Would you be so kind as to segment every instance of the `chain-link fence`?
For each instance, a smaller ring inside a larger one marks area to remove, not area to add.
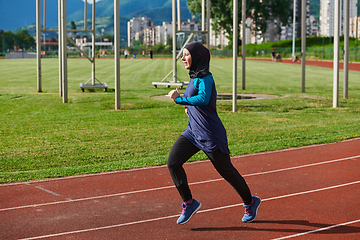
[[[306,48],[306,59],[323,60],[333,60],[334,48],[332,47],[327,47],[310,47]],[[246,48],[246,57],[271,58],[272,48]],[[352,62],[360,61],[360,46],[356,47],[349,47],[349,61]],[[211,55],[218,57],[232,57],[232,49],[224,49],[222,50],[211,50]],[[276,54],[279,52],[282,58],[292,58],[292,48],[274,48]],[[301,48],[295,48],[295,55],[299,58],[301,58]],[[343,47],[340,47],[340,60],[344,58],[344,51]],[[241,49],[239,54],[241,56]]]

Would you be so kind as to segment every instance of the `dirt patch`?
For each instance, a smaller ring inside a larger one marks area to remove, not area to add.
[[[249,100],[254,99],[252,100],[261,99],[265,99],[278,97],[273,95],[255,94],[237,94],[237,99],[240,100]],[[217,96],[217,100],[224,101],[228,100],[232,100],[232,93],[218,93]],[[159,95],[161,96],[156,96],[152,97],[152,98],[160,100],[170,100],[172,99],[164,95]]]

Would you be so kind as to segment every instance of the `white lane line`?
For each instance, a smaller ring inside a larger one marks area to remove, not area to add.
[[[142,190],[127,192],[114,194],[104,195],[92,197],[76,199],[73,199],[61,201],[47,203],[28,205],[15,207],[0,209],[0,213],[2,211],[14,210],[28,208],[44,206],[60,204],[67,203],[77,202],[91,200],[99,199],[104,198],[120,196],[132,194],[148,192],[152,191],[161,190],[172,188],[175,186],[167,186],[163,187],[155,188]]]
[[[293,167],[286,168],[275,170],[264,172],[255,173],[251,174],[243,175],[246,176],[252,176],[265,174],[272,173],[280,172],[285,171],[297,169],[308,167],[316,166],[326,164],[338,162],[348,160],[353,160],[357,158],[360,158],[360,155],[356,155],[358,156],[346,157],[348,158],[343,158],[332,160],[315,163],[302,165]]]
[[[46,203],[27,205],[0,209],[0,212],[3,211],[15,210],[20,209],[52,205],[83,201],[92,200],[111,197],[121,196],[133,194],[142,193],[173,188],[174,188],[174,184],[170,186],[167,186],[155,188],[140,190],[133,191],[121,193],[111,194],[77,199],[73,199],[61,201]],[[343,161],[348,160],[353,160],[360,157],[360,155],[356,156],[332,160],[321,162],[293,167],[262,172],[255,173],[243,175],[245,177],[268,174],[273,173],[298,169],[308,167],[316,166],[326,164]],[[218,178],[220,179],[216,179],[189,183],[189,185],[195,185],[221,181],[225,180],[222,178]]]
[[[359,219],[357,220],[356,220],[348,222],[338,224],[314,230],[301,233],[287,236],[273,239],[274,240],[280,240],[292,238],[305,235],[322,231],[324,231],[337,227],[339,227],[356,223],[360,222],[360,219]]]
[[[52,194],[56,196],[60,196],[60,194],[58,194],[44,188],[37,186],[34,187],[37,188],[46,192]]]
[[[289,194],[284,195],[280,196],[272,197],[264,199],[261,199],[262,202],[279,199],[295,196],[296,196],[313,193],[328,190],[343,187],[352,185],[360,183],[360,181],[354,181],[356,182],[351,182],[343,184],[331,186],[328,187],[311,190],[300,192]],[[238,204],[230,205],[221,207],[204,210],[200,210],[198,213],[204,212],[208,212],[223,209],[233,207],[242,206],[243,204],[244,203],[240,203]]]
[[[61,236],[79,233],[101,230],[126,226],[144,223],[157,221],[162,220],[178,217],[180,215],[172,215],[168,216],[162,217],[157,218],[141,220],[137,221],[119,224],[113,225],[94,228],[65,232],[53,234],[46,235],[20,239],[18,240],[30,240],[46,238]],[[316,189],[312,190],[279,196],[263,199],[262,198],[262,202],[267,201],[284,198],[301,195],[306,194],[338,188],[352,185],[360,183],[360,181],[354,181],[356,182],[351,182],[343,184],[331,186],[329,187]],[[203,210],[198,211],[197,214],[202,213],[219,210],[235,207],[243,205],[242,203],[238,203],[240,204],[236,204]],[[338,225],[333,225],[336,226]]]
[[[153,166],[147,167],[122,170],[108,172],[94,173],[85,174],[72,176],[67,176],[59,178],[39,179],[35,180],[31,180],[26,182],[6,183],[0,184],[0,187],[4,186],[19,185],[26,185],[34,183],[65,180],[67,179],[82,178],[96,176],[104,175],[115,174],[123,172],[129,172],[145,170],[152,169],[168,167],[166,165],[162,165],[160,166]],[[338,144],[344,142],[355,141],[359,141],[360,139],[360,138],[356,138],[352,139],[348,139],[338,142],[320,144],[303,146],[297,147],[293,147],[284,149],[255,153],[251,153],[249,154],[232,156],[231,158],[242,158],[251,156],[264,155],[265,155],[284,152],[305,149],[310,148],[321,147],[319,146]],[[203,161],[197,161],[186,163],[189,164],[197,164],[202,163],[210,160],[205,160]]]
[[[126,226],[143,223],[150,222],[167,219],[177,217],[180,215],[171,215],[173,216],[168,216],[164,217],[138,221],[114,225],[101,227],[96,228],[79,230],[68,232],[59,233],[40,236],[27,238],[19,239],[17,240],[33,240],[38,239],[49,238],[54,237],[67,235],[72,234],[80,233],[92,231],[102,230],[120,227]]]

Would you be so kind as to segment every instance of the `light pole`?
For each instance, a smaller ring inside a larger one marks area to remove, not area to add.
[[[357,61],[357,47],[358,33],[357,35],[358,31],[358,16],[356,16],[355,21],[355,61]]]
[[[293,48],[292,51],[292,56],[294,59],[295,55],[295,35],[296,19],[296,0],[294,0],[293,3],[293,32],[292,47]]]

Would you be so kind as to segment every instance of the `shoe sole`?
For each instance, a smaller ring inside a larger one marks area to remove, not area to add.
[[[256,218],[257,216],[257,212],[261,204],[261,199],[259,198],[260,201],[258,207],[257,206],[256,211],[255,218],[251,220],[247,221],[243,222],[245,221],[242,222],[247,223],[253,222]]]
[[[187,223],[192,217],[201,207],[202,206],[200,202],[199,205],[197,208],[196,210],[195,208],[195,210],[190,216],[187,220],[181,223],[177,223],[180,225]]]

